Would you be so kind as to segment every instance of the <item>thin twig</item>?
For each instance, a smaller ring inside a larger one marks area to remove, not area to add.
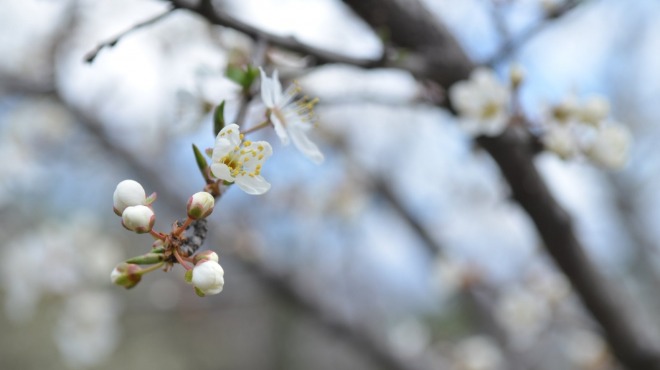
[[[492,67],[501,62],[545,29],[555,20],[559,19],[572,10],[579,4],[579,0],[568,0],[556,9],[546,14],[544,18],[524,31],[517,38],[507,38],[498,51],[484,62],[482,64]]]
[[[184,0],[170,0],[170,3],[176,8],[189,10],[199,14],[214,24],[234,29],[248,36],[254,40],[263,40],[272,45],[284,48],[291,51],[315,57],[316,64],[337,63],[348,64],[366,68],[371,68],[384,65],[384,52],[380,59],[359,58],[351,57],[312,46],[301,42],[294,37],[290,36],[280,36],[262,30],[256,27],[243,22],[225,13],[219,11],[214,8],[211,1],[207,0],[203,0],[196,5]]]
[[[111,48],[115,46],[122,38],[131,33],[139,29],[144,27],[155,23],[164,18],[173,12],[177,8],[171,7],[162,13],[155,16],[137,24],[128,29],[124,31],[112,38],[97,45],[95,49],[87,53],[84,58],[85,62],[92,63],[98,55],[102,49],[107,48]]]

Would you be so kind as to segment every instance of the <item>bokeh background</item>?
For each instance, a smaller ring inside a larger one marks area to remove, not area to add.
[[[525,369],[618,369],[598,329],[543,250],[532,223],[511,197],[494,162],[457,127],[455,118],[437,105],[444,92],[397,69],[364,70],[346,65],[309,66],[308,59],[270,47],[264,60],[289,82],[296,78],[309,96],[321,98],[316,108],[319,129],[312,134],[327,158],[321,166],[314,165],[292,147],[283,147],[269,129],[254,135],[273,143],[274,153],[262,172],[273,188],[263,196],[251,196],[232,188],[220,201],[210,219],[211,233],[204,246],[220,253],[226,284],[222,294],[201,299],[183,280],[183,269],[152,273],[130,292],[109,284],[110,270],[123,259],[149,251],[149,236],[128,234],[112,211],[112,191],[126,177],[140,181],[148,192],[158,192],[156,228],[165,229],[184,214],[187,198],[203,186],[190,146],[209,147],[213,144],[212,119],[203,106],[227,101],[226,117],[234,117],[242,103],[238,86],[223,75],[227,66],[248,62],[257,46],[240,32],[212,25],[198,15],[181,10],[124,36],[114,47],[103,49],[91,64],[83,58],[100,43],[167,9],[167,1],[125,0],[0,0],[0,300],[0,369],[445,369],[468,370]],[[485,62],[515,40],[519,41],[494,67],[505,81],[512,62],[527,71],[521,94],[524,113],[540,121],[550,105],[570,96],[602,95],[609,99],[613,118],[631,129],[634,140],[626,167],[615,173],[580,160],[566,162],[547,152],[535,159],[552,191],[572,217],[579,237],[606,278],[617,283],[637,315],[656,330],[660,319],[658,239],[660,154],[657,146],[660,86],[660,4],[652,0],[580,0],[558,19],[547,17],[562,1],[504,0],[423,0],[426,7],[451,30],[474,61]],[[338,0],[229,0],[213,2],[218,10],[264,30],[353,57],[376,58],[383,51],[382,39]],[[259,122],[265,110],[257,96],[248,106],[247,125]]]

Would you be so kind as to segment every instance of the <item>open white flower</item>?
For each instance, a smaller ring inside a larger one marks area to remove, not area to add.
[[[450,100],[459,113],[461,126],[470,134],[474,136],[484,135],[489,136],[496,136],[502,133],[506,128],[510,119],[509,108],[511,94],[508,88],[499,82],[492,70],[484,68],[477,68],[472,73],[469,80],[456,83],[449,89]]]
[[[273,73],[271,78],[267,77],[266,73],[260,67],[261,77],[261,96],[264,103],[268,109],[268,116],[274,127],[276,133],[284,145],[288,145],[290,139],[299,151],[315,163],[318,164],[323,163],[324,157],[316,145],[308,138],[307,133],[313,126],[314,117],[313,107],[318,100],[297,99],[297,95],[300,91],[300,87],[294,84],[283,91],[278,76],[277,69]]]
[[[250,142],[252,141],[242,141],[244,135],[240,134],[239,126],[235,124],[230,124],[223,128],[219,133],[216,139],[212,155],[211,171],[214,176],[222,180],[235,183],[246,193],[255,195],[262,194],[270,189],[270,185],[260,174],[264,162],[272,153],[272,148],[268,142],[264,141]]]

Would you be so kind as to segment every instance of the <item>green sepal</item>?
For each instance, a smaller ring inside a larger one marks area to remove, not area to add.
[[[204,297],[206,296],[199,288],[195,287],[194,286],[195,292],[199,297]]]
[[[213,133],[214,131],[214,136],[217,136],[220,131],[224,128],[225,124],[224,113],[225,102],[224,100],[215,108],[213,116],[214,124]]]
[[[157,193],[155,192],[153,192],[150,196],[146,198],[145,203],[146,206],[150,205],[154,202],[156,201],[157,197]]]
[[[184,279],[187,283],[192,283],[192,270],[188,270],[185,272]]]
[[[207,172],[208,164],[203,154],[195,144],[192,144],[192,147],[196,161],[198,167],[204,179],[208,178],[207,177]]]
[[[164,255],[159,253],[149,253],[139,256],[133,257],[125,261],[126,263],[140,265],[149,265],[158,263],[164,261]]]

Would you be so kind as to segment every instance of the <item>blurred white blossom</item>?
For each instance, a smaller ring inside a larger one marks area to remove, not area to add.
[[[452,103],[459,113],[461,127],[473,136],[485,135],[490,136],[497,136],[505,130],[509,122],[510,116],[509,108],[511,97],[511,93],[508,87],[502,84],[492,70],[484,68],[477,68],[472,73],[469,80],[456,83],[450,88],[449,93]]]
[[[493,370],[502,369],[503,363],[503,356],[501,351],[495,342],[491,338],[481,335],[477,335],[461,340],[455,347],[453,353],[454,365],[456,370]]]
[[[523,346],[532,345],[534,340],[541,334],[548,324],[551,318],[551,313],[546,302],[543,298],[531,293],[531,292],[521,288],[511,288],[503,292],[503,294],[496,303],[495,312],[495,316],[500,325],[505,329],[509,336],[510,341],[517,346]]]
[[[57,322],[54,337],[58,348],[69,365],[75,368],[86,368],[101,363],[113,353],[119,341],[119,325],[118,321],[119,307],[114,297],[109,293],[101,291],[85,291],[68,297],[61,315]]]

